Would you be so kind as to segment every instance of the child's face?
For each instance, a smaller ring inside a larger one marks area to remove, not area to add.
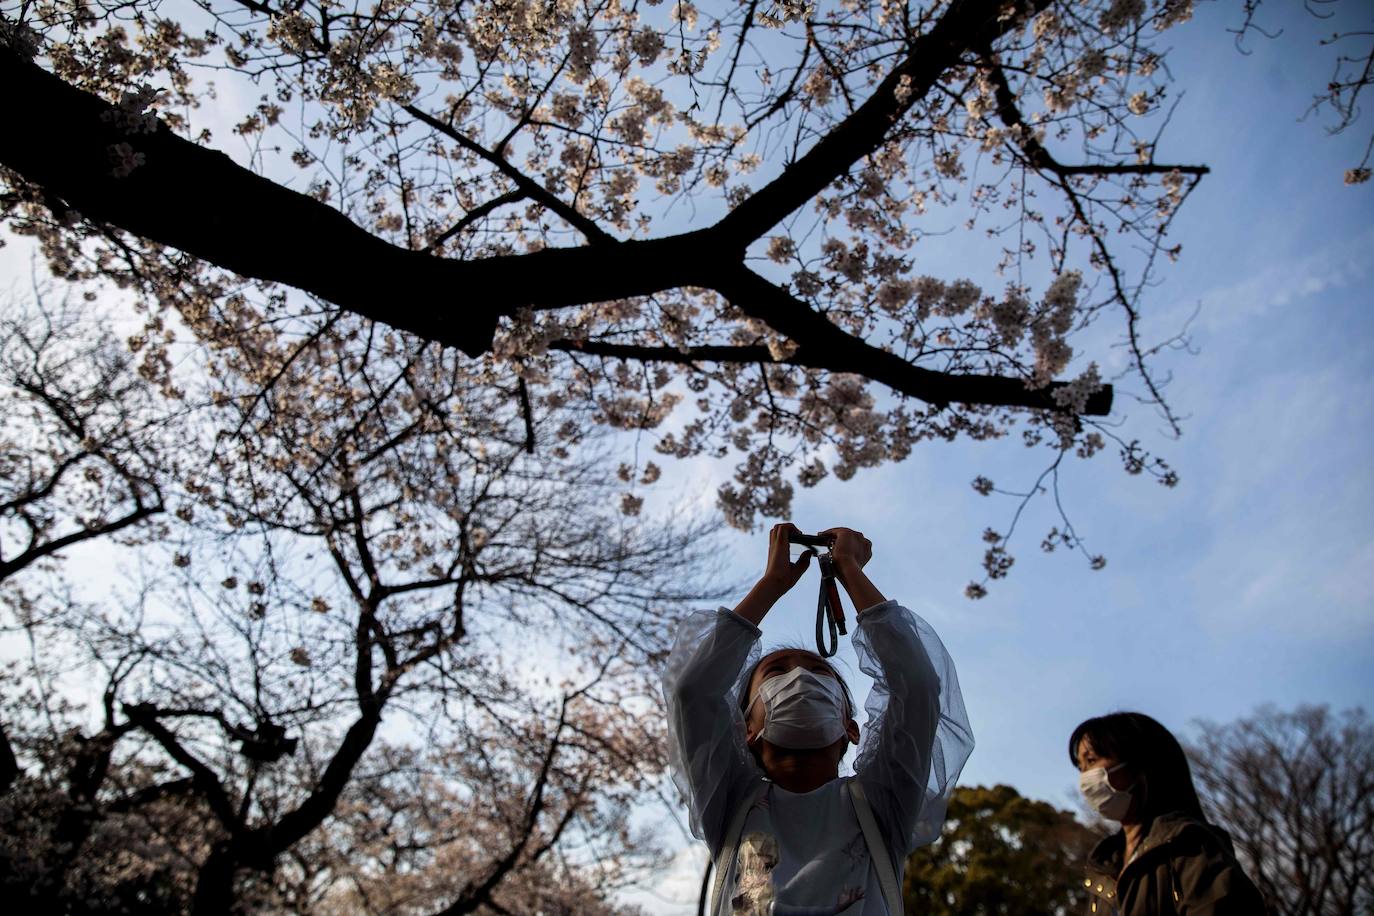
[[[801,649],[782,649],[765,657],[756,668],[749,684],[749,706],[746,718],[746,730],[750,738],[757,735],[764,727],[765,711],[763,702],[753,702],[761,685],[770,678],[780,676],[800,666],[818,675],[835,678],[835,674],[828,664],[815,654]]]

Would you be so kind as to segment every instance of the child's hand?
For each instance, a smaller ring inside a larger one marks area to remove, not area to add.
[[[769,552],[766,571],[763,578],[779,590],[779,594],[784,593],[792,588],[806,572],[815,550],[808,548],[797,561],[791,561],[789,534],[802,532],[791,523],[779,523],[771,529],[769,539]]]
[[[872,544],[862,533],[849,528],[837,527],[820,532],[820,534],[834,536],[835,540],[831,553],[837,568],[842,571],[861,570],[872,557]]]
[[[862,615],[863,611],[884,602],[884,596],[868,578],[862,569],[872,557],[872,543],[860,532],[846,528],[832,528],[820,533],[836,537],[832,549],[837,577],[848,592],[857,612]]]

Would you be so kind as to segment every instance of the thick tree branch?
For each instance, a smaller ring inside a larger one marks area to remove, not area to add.
[[[1165,174],[1175,171],[1199,177],[1210,173],[1210,167],[1199,165],[1176,165],[1149,163],[1083,164],[1066,164],[1059,162],[1035,136],[1030,124],[1026,123],[1016,103],[1016,98],[1001,67],[995,61],[991,46],[982,47],[982,60],[989,69],[990,80],[994,87],[994,95],[999,118],[1006,126],[1021,128],[1018,144],[1028,164],[1038,170],[1049,171],[1062,178],[1075,175]]]
[[[781,364],[840,372],[859,372],[897,391],[934,404],[977,403],[1059,410],[1052,393],[1068,383],[1054,382],[1042,389],[1029,389],[1019,380],[996,376],[974,375],[951,375],[924,369],[840,332],[846,340],[837,353],[820,341],[801,347],[787,359],[775,360],[765,346],[715,345],[679,348],[586,341],[555,340],[548,344],[549,349],[631,361],[694,364],[703,362]],[[1085,410],[1086,415],[1107,415],[1111,410],[1113,391],[1109,385],[1090,397]]]
[[[881,147],[895,123],[933,87],[941,75],[960,62],[967,50],[989,44],[1019,24],[1016,16],[998,19],[1006,4],[1001,0],[956,0],[927,33],[914,39],[905,58],[878,84],[870,98],[830,131],[783,173],[742,202],[717,224],[723,242],[738,252],[818,194],[864,156]],[[1049,6],[1049,0],[1031,0],[1029,16]]]
[[[254,864],[266,864],[316,828],[332,813],[340,795],[350,782],[355,767],[371,743],[381,719],[380,705],[374,714],[364,714],[351,725],[312,792],[300,805],[286,814],[265,832],[259,855],[254,857]]]
[[[171,758],[191,772],[196,789],[205,799],[226,831],[233,835],[241,834],[243,827],[218,776],[203,762],[185,748],[171,731],[158,721],[159,711],[149,704],[124,704],[123,710],[130,722],[149,734]]]
[[[902,393],[936,404],[956,402],[1014,406],[1052,406],[1047,391],[1027,392],[1019,378],[962,377],[917,367],[847,335],[811,308],[729,258],[880,144],[891,125],[969,46],[969,35],[996,38],[1012,21],[997,21],[997,0],[965,0],[949,10],[867,102],[792,167],[713,227],[655,240],[625,241],[465,261],[446,260],[394,246],[366,232],[333,208],[253,174],[223,155],[182,139],[159,123],[155,134],[127,137],[100,119],[113,107],[0,46],[0,81],[11,88],[15,121],[45,125],[45,130],[0,134],[0,161],[90,218],[174,247],[238,273],[300,288],[374,320],[477,356],[490,347],[498,317],[526,308],[550,309],[645,295],[687,286],[713,289],[804,346],[838,346],[837,354],[809,355],[807,365],[866,374]],[[111,176],[105,148],[129,141],[148,161],[123,179]],[[908,76],[912,95],[898,101],[894,89]],[[1104,412],[1110,393],[1090,404],[1090,413]],[[872,375],[869,357],[874,357],[881,377]],[[195,194],[166,191],[194,188]]]
[[[871,345],[846,332],[772,282],[742,266],[725,272],[716,287],[744,312],[762,320],[800,346],[792,360],[796,364],[863,375],[898,392],[937,406],[951,403],[990,404],[1060,409],[1051,395],[1056,386],[1030,390],[1022,379],[944,373],[916,366],[900,356]],[[1100,416],[1110,412],[1113,391],[1106,385],[1091,397],[1085,413]]]

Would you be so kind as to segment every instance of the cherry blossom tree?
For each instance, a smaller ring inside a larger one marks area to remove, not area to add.
[[[43,908],[95,897],[111,908],[157,895],[197,914],[267,909],[399,912],[520,912],[528,901],[611,910],[610,893],[655,860],[655,844],[624,825],[630,806],[652,793],[664,768],[654,669],[666,650],[672,611],[705,595],[707,523],[627,514],[625,485],[575,411],[520,397],[521,379],[496,363],[477,385],[460,354],[339,313],[300,343],[286,326],[246,335],[232,346],[180,350],[159,396],[188,407],[175,461],[153,469],[170,514],[164,531],[135,549],[142,570],[133,593],[85,597],[59,562],[46,572],[46,591],[6,612],[36,648],[18,674],[27,698],[6,710],[20,772],[0,805],[9,837],[4,850],[11,882]],[[82,697],[78,683],[103,684],[99,698]]]
[[[92,337],[75,331],[91,310],[78,307],[68,298],[54,304],[51,288],[38,287],[31,303],[14,296],[0,317],[0,584],[70,547],[96,539],[147,535],[148,523],[164,511],[161,472],[172,456],[166,431],[178,408],[161,400],[126,347],[107,332]]]
[[[127,347],[108,333],[84,334],[77,329],[91,308],[79,308],[67,297],[55,302],[52,287],[35,283],[30,300],[12,294],[0,319],[0,600],[24,615],[32,603],[19,574],[55,568],[63,551],[99,540],[117,539],[127,543],[146,542],[164,528],[156,523],[164,511],[163,472],[176,463],[169,430],[183,408],[162,398]],[[54,820],[56,837],[82,833],[85,828],[78,813],[86,790],[101,781],[102,760],[119,733],[108,723],[96,737],[73,751],[71,785],[74,808]],[[0,792],[7,790],[21,772],[8,736],[5,720],[0,720]]]
[[[0,139],[0,210],[12,231],[36,237],[57,274],[74,282],[101,277],[138,292],[153,322],[181,321],[202,339],[222,343],[288,317],[322,327],[339,308],[518,372],[524,400],[582,401],[591,421],[652,433],[663,455],[736,457],[735,476],[717,494],[725,519],[742,529],[787,513],[795,487],[905,458],[922,440],[1022,436],[1050,465],[1030,495],[1054,486],[1064,456],[1090,457],[1112,445],[1127,471],[1174,485],[1170,467],[1106,420],[1119,388],[1179,432],[1155,358],[1181,338],[1149,321],[1160,264],[1182,253],[1166,236],[1175,214],[1208,170],[1164,137],[1170,94],[1162,35],[1191,17],[1192,0],[937,0],[924,4],[750,0],[706,6],[613,0],[381,0],[375,3],[190,0],[176,4],[10,0],[1,8],[0,75],[12,90],[15,123],[34,126]],[[219,109],[216,80],[255,97],[230,117],[245,154],[238,162],[219,152],[208,112]],[[923,255],[938,235],[961,230],[986,268],[966,277]],[[1347,125],[1370,70],[1343,56],[1327,99]],[[1013,524],[989,534],[983,582],[1006,575]],[[1064,518],[1044,543],[1076,547],[1100,567]],[[1244,4],[1243,35],[1260,3]]]
[[[615,427],[659,430],[655,447],[667,456],[740,453],[735,479],[718,494],[726,519],[743,528],[788,510],[793,486],[903,458],[923,439],[1003,436],[1018,424],[1030,443],[1091,456],[1116,434],[1101,421],[1122,378],[1175,428],[1141,323],[1149,283],[1172,216],[1207,168],[1169,159],[1137,125],[1167,99],[1156,36],[1190,15],[1186,0],[1149,7],[1141,0],[1072,4],[963,0],[917,8],[878,3],[675,5],[549,2],[324,4],[271,5],[245,0],[178,7],[26,5],[9,11],[2,73],[23,99],[19,119],[52,127],[2,144],[9,225],[38,238],[57,273],[73,280],[104,276],[139,292],[153,316],[171,310],[201,338],[218,342],[284,316],[327,322],[314,298],[517,371],[533,400],[582,401],[593,419]],[[235,128],[253,150],[247,166],[214,152],[202,115],[215,71],[247,80],[264,92]],[[920,262],[918,244],[960,212],[995,241],[986,276],[961,277]],[[1088,351],[1071,372],[1077,338],[1111,322],[1129,357],[1110,380]],[[1174,475],[1131,441],[1118,443],[1128,471]],[[1006,572],[1000,534],[987,563],[990,578]],[[1117,249],[1123,234],[1146,254]],[[673,408],[695,399],[691,420]]]

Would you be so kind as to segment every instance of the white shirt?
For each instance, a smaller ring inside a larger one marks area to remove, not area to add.
[[[750,811],[716,916],[888,916],[863,834],[843,785],[850,778],[862,780],[900,882],[907,853],[938,838],[947,801],[973,742],[952,661],[927,622],[890,600],[861,612],[853,639],[861,669],[874,679],[853,776],[834,780],[809,793],[791,793],[771,783],[757,806]],[[765,777],[746,746],[739,704],[744,678],[759,656],[759,629],[726,608],[693,614],[683,622],[665,668],[664,689],[669,711],[670,755],[675,780],[688,802],[692,830],[717,856],[732,816]]]

